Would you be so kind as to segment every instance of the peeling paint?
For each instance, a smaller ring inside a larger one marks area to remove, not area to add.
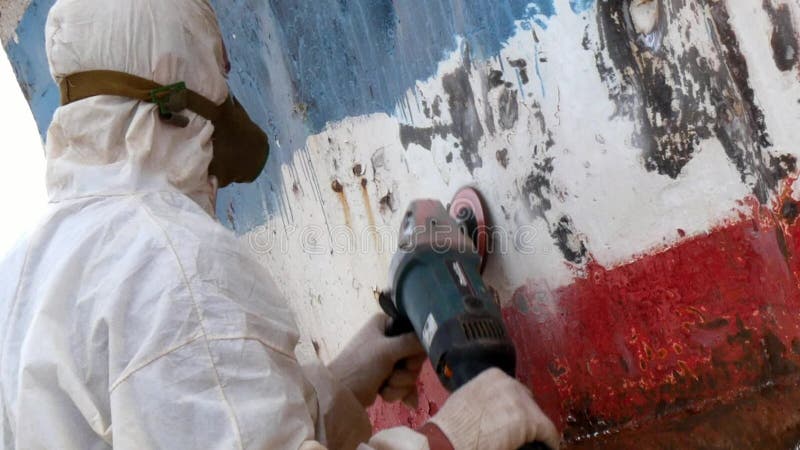
[[[500,97],[499,104],[499,114],[498,121],[501,128],[505,130],[513,129],[518,119],[518,112],[519,104],[517,98],[517,90],[505,89]]]
[[[444,76],[442,80],[443,89],[447,93],[450,112],[453,121],[452,132],[461,142],[461,157],[469,171],[473,172],[476,168],[483,166],[483,162],[479,149],[480,141],[484,134],[484,130],[477,112],[474,94],[470,82],[471,61],[469,47],[465,47],[462,65],[452,73]]]
[[[528,84],[529,80],[527,69],[527,62],[523,59],[518,59],[514,60],[508,60],[510,66],[516,69],[520,79],[522,85]]]
[[[789,71],[793,69],[798,61],[798,34],[795,30],[793,22],[792,12],[787,4],[781,4],[775,5],[775,0],[763,0],[763,7],[768,14],[773,26],[771,41],[774,62],[777,68],[782,71]]]
[[[787,160],[788,156],[772,156],[768,150],[772,145],[761,110],[750,85],[747,61],[739,50],[738,40],[729,23],[729,16],[724,1],[702,6],[677,0],[664,5],[667,15],[686,18],[684,23],[670,27],[664,45],[655,55],[639,47],[630,29],[630,18],[624,2],[600,1],[598,19],[603,41],[595,50],[599,70],[609,89],[609,95],[617,104],[617,111],[635,120],[638,128],[635,142],[642,148],[645,168],[676,179],[696,153],[702,142],[712,137],[719,139],[731,159],[736,165],[744,182],[749,184],[760,201],[765,202],[785,174],[774,162],[775,158]],[[685,35],[691,44],[684,47],[681,38]],[[611,64],[602,56],[607,48]]]
[[[539,216],[544,217],[544,212],[549,211],[552,207],[552,203],[551,199],[552,193],[552,187],[550,179],[550,175],[553,171],[553,157],[546,158],[540,163],[534,164],[534,171],[529,174],[525,180],[521,188],[521,193],[526,201],[527,207],[532,214]]]
[[[498,162],[504,169],[508,167],[509,164],[508,149],[503,148],[505,149],[498,150],[496,153],[496,159]]]
[[[582,264],[586,262],[587,258],[587,248],[574,228],[574,225],[569,217],[563,215],[559,220],[551,234],[556,241],[558,247],[564,256],[565,260],[574,264]]]
[[[323,0],[299,4],[292,1],[274,1],[269,5],[282,29],[285,42],[285,50],[297,77],[297,96],[309,106],[309,118],[315,130],[319,130],[328,122],[359,114],[392,111],[397,100],[416,80],[425,79],[433,75],[432,69],[445,53],[456,49],[456,34],[467,36],[471,47],[480,54],[488,57],[495,54],[515,29],[515,21],[537,17],[548,18],[556,14],[552,0],[510,0],[495,4],[487,0],[462,0],[456,4],[419,0],[404,2],[357,0],[346,2],[335,0]],[[248,8],[257,16],[269,15],[268,5],[258,6],[254,3]],[[413,20],[414,17],[426,17],[426,21]],[[243,0],[234,3],[251,4]]]

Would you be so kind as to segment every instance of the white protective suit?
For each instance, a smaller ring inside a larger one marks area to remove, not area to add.
[[[354,442],[369,439],[371,429],[364,410],[350,391],[341,388],[321,363],[301,367],[294,355],[298,337],[292,315],[275,285],[230,232],[214,221],[207,169],[212,156],[212,124],[190,111],[188,127],[179,128],[160,122],[155,105],[101,95],[57,109],[47,136],[47,185],[51,206],[39,226],[0,264],[0,449],[149,449],[319,449],[318,441],[352,448]],[[221,37],[213,10],[205,0],[101,0],[59,0],[49,14],[45,41],[53,78],[94,69],[118,70],[166,84],[184,80],[189,88],[218,103],[227,96]],[[401,427],[373,436],[370,448],[427,449],[426,437]]]

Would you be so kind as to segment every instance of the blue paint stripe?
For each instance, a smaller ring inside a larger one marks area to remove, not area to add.
[[[320,0],[299,2],[295,0],[211,0],[217,8],[222,28],[237,71],[232,74],[231,85],[257,120],[264,120],[272,137],[291,149],[272,158],[264,175],[264,188],[276,191],[283,189],[280,165],[291,163],[291,151],[302,146],[306,136],[320,132],[326,124],[350,117],[380,112],[392,113],[405,94],[416,82],[434,76],[440,60],[456,49],[458,35],[464,36],[475,59],[489,59],[497,56],[505,43],[515,32],[518,21],[533,22],[544,28],[556,11],[552,0],[407,0],[400,2],[389,0]],[[226,225],[242,233],[262,223],[269,214],[280,209],[280,204],[272,204],[269,211],[263,211],[251,186],[234,186],[220,193],[219,216]],[[264,81],[272,79],[271,72],[287,65],[293,83],[277,93]],[[296,116],[295,112],[283,110],[275,99],[279,96],[289,97],[308,110],[303,123],[286,119]],[[280,43],[282,55],[263,55],[267,35]],[[404,102],[400,109],[402,115],[409,116]],[[230,221],[226,212],[232,208],[236,211]],[[265,29],[266,24],[277,24],[277,29]]]
[[[252,32],[254,21],[272,14],[281,29],[274,32],[280,33],[295,80],[293,95],[309,107],[308,116],[311,133],[317,133],[328,123],[348,117],[378,112],[392,113],[397,102],[416,81],[434,76],[439,61],[447,54],[455,50],[457,35],[465,36],[477,58],[489,58],[497,54],[516,28],[516,20],[532,19],[541,24],[556,13],[552,0],[437,0],[410,0],[399,2],[388,0],[319,0],[304,2],[293,0],[274,0],[268,3],[256,4],[250,0],[226,1],[216,0],[219,10],[246,6],[248,15],[222,16],[221,21],[226,35],[239,35],[237,44],[252,50],[261,47],[261,36]],[[255,95],[266,95],[257,88]]]
[[[271,159],[258,184],[231,187],[220,193],[219,216],[226,225],[241,233],[263,223],[267,216],[283,209],[278,199],[285,187],[280,166],[292,162],[292,153],[303,146],[308,135],[319,133],[327,124],[350,117],[380,112],[392,113],[397,103],[416,82],[433,76],[441,60],[456,48],[457,36],[464,36],[475,59],[493,59],[516,30],[517,23],[536,23],[543,27],[556,12],[553,0],[341,0],[211,0],[216,7],[234,67],[230,81],[232,92],[237,95],[256,121],[268,131],[273,141],[283,143],[281,149],[274,144]],[[7,52],[29,100],[40,131],[43,137],[58,103],[58,90],[50,78],[44,48],[44,26],[48,10],[55,0],[33,0],[18,27],[19,44],[9,43]],[[573,9],[592,3],[584,0]],[[288,75],[288,82],[275,82]],[[280,48],[271,53],[268,48]]]
[[[60,102],[60,92],[50,76],[45,49],[44,30],[47,14],[55,0],[33,0],[23,16],[16,31],[18,43],[10,40],[6,48],[6,52],[22,89],[30,105],[41,136],[43,141],[54,112]]]

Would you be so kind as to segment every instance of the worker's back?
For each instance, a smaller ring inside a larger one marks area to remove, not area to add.
[[[274,285],[229,232],[214,221],[209,166],[214,156],[214,124],[190,110],[180,112],[186,120],[178,126],[164,121],[156,104],[118,96],[98,95],[61,106],[55,113],[46,138],[47,187],[51,205],[45,220],[0,265],[0,441],[3,449],[171,448],[295,448],[315,435],[313,412],[317,403],[293,356],[297,335],[292,317]],[[51,8],[46,28],[46,49],[53,78],[69,91],[65,77],[88,70],[106,69],[146,78],[162,85],[180,81],[208,101],[221,105],[228,97],[223,45],[213,10],[206,0],[118,0],[111,9],[100,0],[62,0]]]
[[[294,448],[315,436],[314,397],[293,356],[297,335],[292,318],[275,286],[230,233],[212,219],[214,187],[209,180],[209,166],[214,156],[214,124],[190,110],[180,112],[187,120],[181,127],[162,121],[158,105],[125,97],[98,95],[58,108],[46,135],[47,187],[52,207],[43,222],[0,266],[0,439],[5,449],[150,448]],[[205,0],[119,0],[113,9],[96,0],[57,1],[48,16],[46,45],[51,72],[57,82],[74,73],[102,68],[124,72],[163,84],[185,81],[187,87],[217,105],[228,97],[222,42],[213,12]]]
[[[161,191],[70,199],[53,205],[43,223],[24,240],[0,266],[0,385],[2,389],[3,424],[0,431],[5,448],[100,448],[112,445],[118,448],[225,448],[248,437],[260,436],[257,448],[298,447],[303,440],[313,438],[314,428],[305,399],[314,397],[306,389],[293,356],[296,336],[289,313],[268,280],[261,279],[235,239],[189,198],[178,192]],[[283,423],[268,436],[259,429],[269,423]]]

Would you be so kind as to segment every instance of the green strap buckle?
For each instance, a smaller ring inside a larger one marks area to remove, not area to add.
[[[177,113],[187,108],[188,104],[187,88],[185,82],[180,82],[173,84],[164,86],[150,91],[151,102],[155,104],[159,107],[159,115],[162,120],[173,125],[183,128],[187,126],[189,122],[187,117]]]

